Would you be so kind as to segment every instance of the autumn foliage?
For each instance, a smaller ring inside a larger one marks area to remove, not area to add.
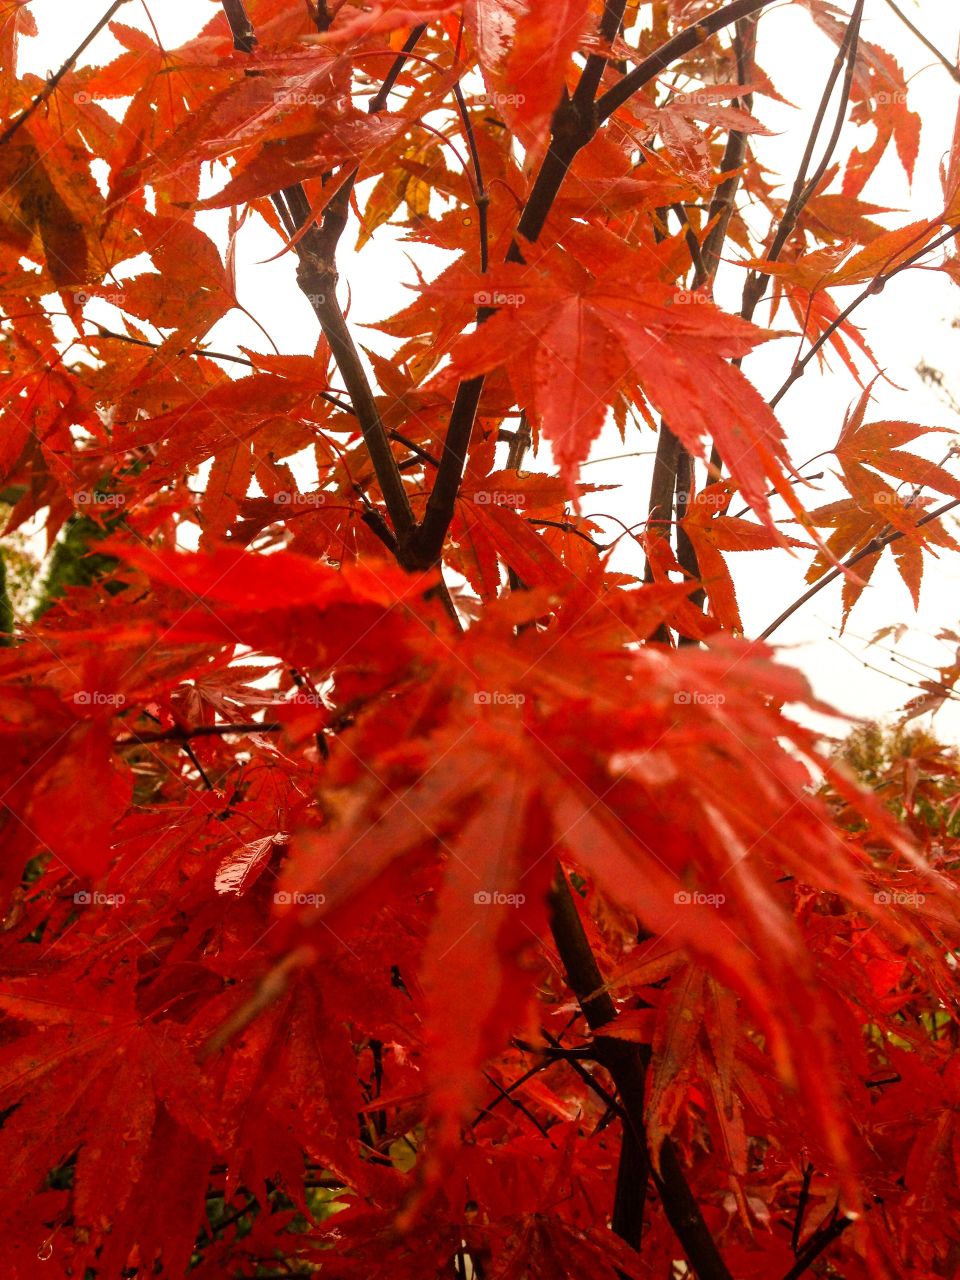
[[[832,43],[836,61],[810,70],[801,171],[772,173],[753,154],[765,103],[780,96],[762,64],[765,0],[319,0],[197,0],[199,35],[171,49],[138,6],[114,3],[85,43],[47,80],[18,71],[18,55],[56,6],[0,1],[0,479],[10,532],[37,527],[76,563],[2,635],[2,931],[0,935],[0,1272],[9,1279],[300,1275],[497,1280],[953,1277],[960,1267],[957,830],[960,765],[925,733],[858,739],[839,755],[812,730],[806,680],[742,625],[734,552],[779,550],[809,562],[811,592],[842,575],[844,618],[886,554],[916,599],[927,553],[957,549],[943,518],[960,495],[942,425],[878,420],[872,397],[882,375],[855,310],[918,265],[959,279],[960,146],[943,120],[942,204],[910,219],[869,202],[870,181],[884,157],[912,176],[922,129],[897,56],[861,32],[864,1],[791,0]],[[240,304],[253,234],[306,297],[307,355],[210,335]],[[832,455],[812,478],[779,407],[794,384],[828,365],[847,379]],[[635,495],[633,526],[604,524],[587,464],[599,435],[617,430],[630,449],[656,448],[654,466],[619,473]],[[352,313],[379,285],[364,256],[386,240],[410,289],[365,328]],[[780,389],[754,384],[750,354],[785,334]],[[928,706],[949,695],[960,671],[948,667],[927,687]],[[713,300],[719,272],[743,295],[733,308]]]

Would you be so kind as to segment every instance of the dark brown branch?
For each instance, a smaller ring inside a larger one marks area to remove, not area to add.
[[[50,97],[66,74],[71,70],[78,59],[89,45],[106,26],[116,12],[125,4],[128,0],[115,0],[94,27],[69,56],[62,65],[46,82],[43,88],[24,111],[12,121],[8,125],[0,136],[0,147],[8,142],[46,100]]]
[[[727,175],[718,187],[711,201],[708,214],[708,230],[701,252],[704,275],[702,283],[711,282],[715,276],[733,212],[747,151],[748,135],[744,132],[734,130],[729,133],[721,165],[721,172]],[[757,16],[737,22],[735,41],[738,80],[743,84],[749,81],[753,73]],[[752,111],[753,101],[752,95],[747,95],[736,104],[748,111]]]
[[[684,57],[715,34],[742,18],[746,18],[771,4],[774,0],[732,0],[734,1],[680,32],[641,62],[616,85],[599,98],[596,104],[597,124],[601,123],[627,102],[631,96],[642,88],[674,62]]]
[[[590,107],[594,100],[608,63],[607,55],[602,53],[591,53],[587,59],[585,67],[574,93],[575,102],[578,109]],[[611,44],[620,32],[627,0],[605,0],[604,9],[598,32],[600,40],[606,44]]]
[[[701,577],[696,550],[682,526],[695,478],[693,459],[688,449],[675,436],[666,422],[662,422],[652,480],[648,512],[648,528],[667,537],[675,499],[677,524],[676,540],[678,563],[695,581]],[[715,192],[710,204],[707,223],[709,229],[702,249],[697,243],[696,252],[691,254],[695,270],[693,285],[694,290],[712,282],[718,266],[740,182],[740,171],[746,155],[747,134],[730,131],[722,162],[722,172],[729,174]],[[741,83],[746,83],[751,76],[756,39],[756,16],[750,20],[738,22],[735,39],[738,74]],[[668,642],[670,633],[662,623],[653,638],[660,642]],[[701,587],[690,601],[701,608],[706,597]],[[652,581],[652,567],[648,560],[645,575],[647,581]],[[711,464],[719,470],[719,458],[714,458]],[[681,636],[678,643],[695,643]]]
[[[791,1238],[791,1247],[795,1255],[799,1255],[800,1249],[799,1242],[807,1206],[809,1199],[810,1187],[814,1171],[814,1166],[808,1163],[803,1170],[802,1181],[798,1199],[798,1203]]]
[[[489,195],[484,184],[482,168],[473,125],[468,112],[461,87],[459,82],[454,85],[453,90],[458,109],[463,125],[474,173],[474,199],[478,217],[478,227],[480,254],[480,272],[485,273],[488,269],[488,221]]]
[[[478,1112],[471,1123],[471,1128],[475,1127],[485,1116],[489,1114],[503,1101],[509,1099],[511,1094],[536,1075],[554,1064],[548,1058],[537,1063],[505,1087],[497,1084],[498,1096],[493,1099]]]
[[[498,1092],[500,1096],[498,1100],[503,1100],[509,1102],[511,1106],[520,1111],[549,1142],[552,1146],[557,1147],[550,1137],[548,1129],[542,1123],[519,1098],[513,1096],[513,1090],[508,1091],[485,1070],[484,1077]]]
[[[613,1231],[634,1248],[640,1246],[650,1169],[643,1124],[646,1061],[638,1046],[613,1039],[604,1039],[602,1054],[598,1037],[598,1057],[608,1069],[615,1083],[625,1115],[612,1221]],[[606,987],[581,923],[570,887],[562,869],[558,866],[550,901],[551,930],[570,985],[576,996],[589,1026],[595,1032],[616,1018],[616,1007]]]
[[[835,1210],[826,1224],[820,1226],[800,1250],[795,1265],[784,1275],[783,1280],[796,1280],[806,1272],[823,1252],[852,1225],[855,1219],[839,1214]]]
[[[401,73],[409,55],[414,49],[426,30],[426,26],[422,24],[412,29],[402,48],[397,55],[388,73],[381,86],[368,105],[368,112],[373,114],[383,109]]]
[[[114,745],[120,748],[166,742],[184,743],[191,739],[206,737],[220,737],[236,734],[259,734],[280,732],[284,726],[278,722],[249,722],[198,726],[189,729],[175,728],[171,730],[135,732],[117,739]]]
[[[249,54],[253,52],[256,46],[256,38],[254,30],[246,12],[243,0],[222,0],[222,5],[230,27],[234,42],[234,46],[237,51]]]
[[[209,791],[214,790],[213,784],[210,780],[199,759],[196,755],[188,740],[181,740],[181,746],[184,753],[196,769],[205,787]],[[158,717],[148,712],[144,712],[146,718],[157,724],[163,723]]]
[[[616,1203],[622,1216],[614,1215],[614,1230],[626,1240],[642,1223],[647,1178],[652,1176],[668,1219],[699,1280],[732,1280],[687,1181],[674,1144],[666,1137],[659,1152],[660,1172],[653,1168],[646,1149],[644,1114],[645,1075],[649,1048],[601,1034],[603,1026],[616,1018],[616,1007],[604,983],[581,922],[570,886],[562,869],[558,868],[550,900],[551,930],[571,987],[596,1038],[597,1057],[611,1074],[628,1121],[624,1128]]]
[[[795,601],[759,635],[758,640],[765,640],[799,609],[821,590],[835,580],[846,569],[851,568],[865,558],[872,555],[906,535],[900,531],[891,531],[890,533],[876,536],[858,552],[844,560],[840,566],[831,570],[816,582],[800,597]],[[948,502],[926,515],[917,522],[917,529],[941,517],[960,505],[960,498]]]

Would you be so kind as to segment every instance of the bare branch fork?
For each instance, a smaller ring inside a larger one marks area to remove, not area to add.
[[[621,106],[672,63],[692,51],[722,29],[765,8],[772,0],[735,0],[702,20],[678,33],[594,102],[578,87],[573,96],[562,101],[555,115],[550,146],[518,223],[517,234],[507,254],[507,261],[523,262],[520,243],[537,241],[564,179],[578,152],[590,142],[600,125]],[[412,560],[416,567],[426,568],[438,561],[454,511],[476,415],[485,380],[482,375],[460,383],[452,409],[443,454],[424,517],[412,540]],[[599,80],[589,62],[583,75]]]
[[[581,923],[573,895],[563,869],[558,867],[550,900],[551,929],[569,981],[589,1026],[596,1033],[596,1056],[611,1074],[626,1118],[622,1140],[636,1178],[629,1189],[635,1199],[628,1201],[619,1194],[614,1209],[614,1229],[626,1239],[625,1228],[635,1232],[641,1226],[648,1178],[655,1184],[667,1218],[700,1280],[733,1280],[685,1177],[677,1150],[669,1137],[664,1140],[659,1153],[659,1171],[654,1168],[647,1149],[644,1110],[645,1080],[650,1048],[602,1034],[602,1028],[616,1019],[617,1013]],[[639,1245],[639,1235],[627,1242]],[[618,1178],[618,1190],[626,1190]]]

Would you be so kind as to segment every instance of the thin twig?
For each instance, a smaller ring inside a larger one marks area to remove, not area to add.
[[[236,734],[259,734],[280,732],[284,726],[279,722],[249,722],[198,726],[187,729],[181,728],[159,731],[135,732],[117,739],[114,745],[119,748],[165,742],[183,743],[193,738],[212,737],[221,737]]]
[[[357,170],[349,173],[325,208],[321,228],[310,226],[295,245],[299,260],[298,283],[312,305],[349,394],[376,475],[401,553],[404,543],[416,525],[401,474],[358,351],[336,297],[337,275],[335,260],[336,247],[346,224],[350,194]],[[296,184],[273,198],[282,217],[284,205],[297,231],[302,233],[314,216],[302,185]],[[252,53],[256,38],[241,0],[221,0],[238,48]],[[383,87],[370,104],[373,110],[382,105]],[[397,57],[405,59],[406,50]]]
[[[776,618],[757,638],[761,640],[766,640],[803,605],[846,570],[851,568],[861,560],[882,550],[887,546],[905,536],[902,531],[892,531],[888,534],[879,535],[871,540],[864,548],[849,557],[821,578]],[[960,505],[960,499],[955,499],[930,512],[918,521],[915,527],[919,528],[941,517]]]
[[[881,292],[887,283],[897,275],[913,266],[924,256],[960,235],[960,224],[955,224],[929,244],[925,244],[916,252],[892,269],[878,273],[822,333],[803,358],[796,362],[786,380],[769,402],[771,408],[775,408],[790,388],[804,373],[809,364],[834,334],[866,299]],[[917,234],[917,239],[923,238],[925,231]]]
[[[199,347],[179,353],[184,356],[201,356],[205,358],[238,364],[254,369],[258,368],[255,362],[247,357],[215,351]],[[120,341],[128,344],[156,350],[161,348],[162,344],[112,331],[94,321],[98,330],[98,337]],[[319,396],[348,414],[356,416],[351,405],[330,392],[320,391]],[[393,438],[405,443],[397,434],[393,432]],[[417,446],[409,445],[412,450]]]
[[[48,79],[43,88],[26,109],[8,125],[0,136],[0,147],[8,142],[37,110],[53,93],[63,78],[72,68],[78,59],[89,45],[106,26],[117,11],[125,4],[128,0],[115,0],[108,10],[57,71]]]
[[[837,144],[849,101],[864,0],[858,0],[828,76],[787,205],[773,238],[771,247],[765,256],[770,263],[777,261],[795,227],[803,209],[816,190],[825,173]],[[836,83],[844,64],[846,69],[839,107],[830,141],[814,174],[808,180],[807,173]],[[751,320],[770,278],[769,273],[750,273],[745,284],[741,314],[744,319]]]
[[[485,187],[479,153],[477,146],[474,128],[468,112],[460,83],[456,82],[452,88],[464,129],[474,174],[473,188],[475,206],[477,210],[481,273],[486,273],[489,264],[488,253],[488,221],[489,195]]]
[[[954,80],[960,83],[960,69],[925,36],[893,0],[885,0],[888,6],[919,41],[938,59]]]
[[[833,1241],[840,1237],[853,1223],[855,1219],[837,1213],[836,1208],[827,1223],[821,1225],[801,1249],[796,1262],[786,1274],[782,1280],[796,1280],[804,1274]]]
[[[814,1173],[814,1166],[808,1162],[803,1171],[802,1180],[791,1239],[791,1247],[795,1255],[799,1254],[799,1242],[806,1210],[809,1199],[811,1181]]]

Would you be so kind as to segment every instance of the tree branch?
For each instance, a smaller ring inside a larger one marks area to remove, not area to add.
[[[573,895],[562,868],[558,868],[550,898],[551,930],[569,981],[591,1029],[596,1035],[597,1059],[607,1068],[614,1082],[626,1117],[615,1210],[614,1230],[627,1241],[642,1223],[647,1177],[653,1177],[667,1218],[700,1280],[733,1280],[688,1184],[673,1142],[667,1137],[660,1148],[660,1172],[653,1168],[646,1147],[644,1112],[645,1074],[650,1049],[602,1034],[602,1027],[617,1018],[616,1007],[608,992],[579,917]]]
[[[366,445],[397,540],[401,557],[404,542],[416,525],[401,474],[362,362],[336,297],[337,275],[334,252],[347,220],[350,193],[357,170],[348,175],[326,207],[321,228],[311,227],[295,245],[299,260],[298,283],[312,305],[344,381]],[[249,53],[254,49],[256,38],[242,0],[221,0],[233,34],[235,47]],[[313,215],[302,185],[294,185],[274,199],[282,217],[283,199],[296,230],[303,230]],[[395,64],[387,78],[392,84],[404,63]],[[383,87],[369,105],[378,110]],[[397,57],[405,59],[405,51]],[[412,34],[407,43],[411,48]]]
[[[796,1280],[806,1272],[831,1243],[842,1235],[856,1220],[844,1215],[838,1215],[835,1210],[829,1221],[818,1229],[800,1250],[795,1264],[785,1275],[782,1280]]]
[[[236,734],[254,734],[273,733],[281,731],[284,726],[279,722],[249,722],[198,726],[189,729],[175,728],[170,730],[135,732],[117,739],[114,745],[119,748],[141,745],[169,742],[183,743],[195,738],[210,737],[220,737]]]
[[[599,98],[596,104],[597,124],[602,123],[625,103],[633,95],[674,62],[691,52],[713,35],[742,18],[746,18],[771,4],[775,0],[734,0],[722,8],[680,32],[641,62],[616,85]]]
[[[596,102],[586,103],[575,89],[573,98],[565,97],[557,109],[549,148],[518,223],[517,234],[506,255],[507,261],[523,263],[521,241],[536,242],[564,179],[577,153],[592,139],[600,123],[607,119],[619,106],[675,60],[687,54],[724,27],[765,7],[774,0],[736,0],[716,13],[679,33],[644,61]],[[452,520],[477,411],[485,380],[482,374],[459,384],[452,409],[441,461],[422,522],[411,539],[406,558],[412,568],[431,568],[440,558],[446,534]],[[481,313],[478,319],[481,323],[490,313]]]
[[[795,227],[803,208],[817,189],[833,155],[846,113],[855,65],[864,0],[857,1],[826,83],[788,203],[766,257],[771,263],[778,259]],[[808,181],[807,172],[835,85],[845,63],[846,69],[840,104],[831,139],[813,176]],[[741,316],[750,321],[770,279],[769,273],[750,273],[745,284]]]
[[[929,244],[925,244],[915,253],[892,269],[878,273],[822,333],[803,358],[796,362],[784,383],[769,402],[774,409],[790,388],[804,373],[808,365],[834,334],[861,304],[870,297],[882,291],[886,284],[897,275],[915,265],[922,257],[960,235],[960,224],[955,224]],[[916,238],[920,239],[925,233],[920,232]]]
[[[835,580],[846,569],[851,568],[861,560],[883,549],[906,535],[900,531],[893,531],[888,534],[878,535],[859,551],[846,559],[837,567],[831,570],[795,601],[756,638],[766,640],[803,605],[825,587]],[[960,498],[948,502],[926,515],[917,522],[917,529],[939,518],[960,505]]]
[[[919,41],[938,59],[954,80],[960,83],[960,69],[925,36],[893,0],[885,0],[888,6]]]

